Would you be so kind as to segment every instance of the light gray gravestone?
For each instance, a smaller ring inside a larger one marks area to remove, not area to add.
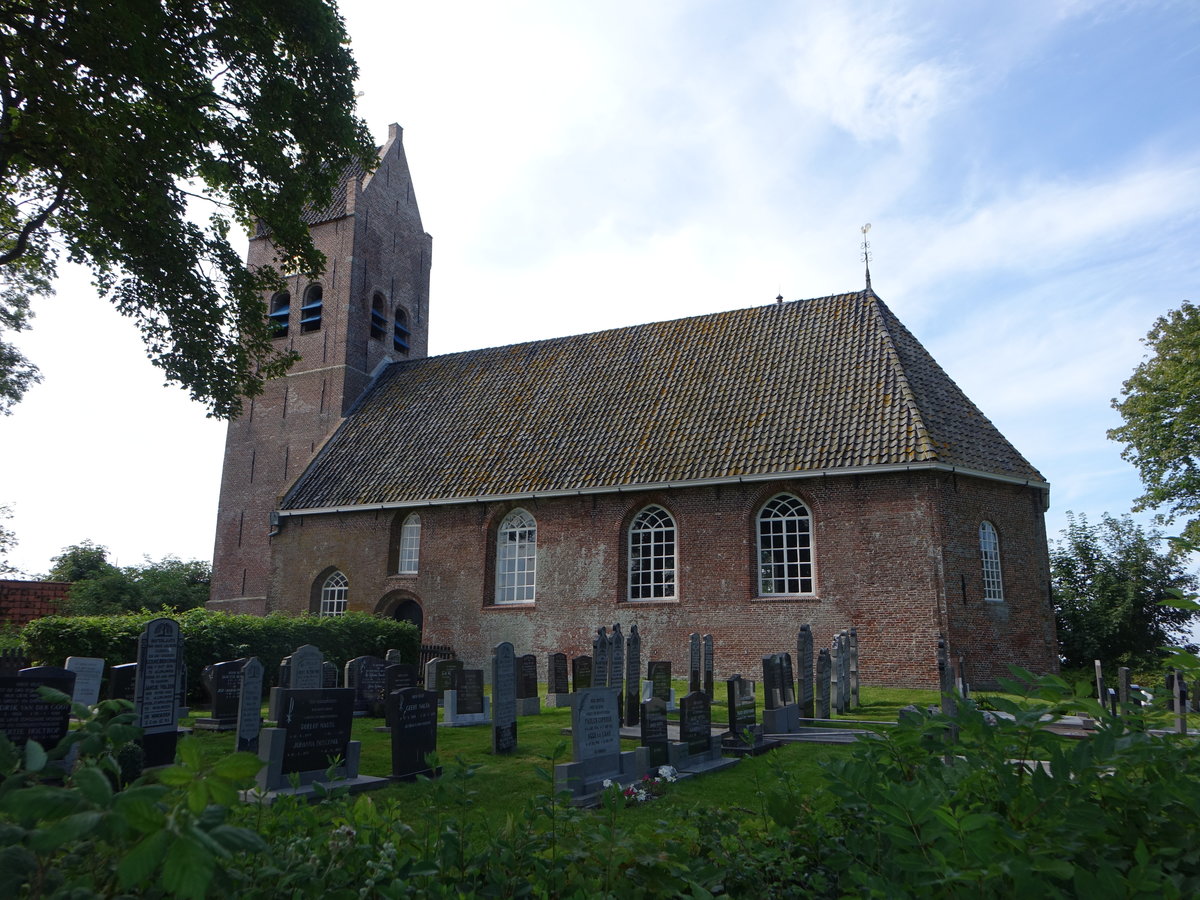
[[[712,634],[705,634],[702,639],[703,651],[703,689],[711,704],[714,699],[714,643]]]
[[[615,687],[593,688],[576,692],[572,699],[572,734],[573,762],[555,765],[555,790],[570,792],[574,804],[593,805],[606,779],[625,785],[638,780],[646,773],[648,766],[648,748],[640,747],[633,751],[621,751],[618,701],[619,689]]]
[[[1097,659],[1094,662],[1095,684],[1096,688],[1096,696],[1101,705],[1105,704],[1106,693],[1102,669],[1101,661]]]
[[[91,707],[98,703],[105,662],[103,658],[77,657],[67,657],[64,667],[75,674],[74,693],[71,701]]]
[[[611,642],[606,627],[602,627],[597,630],[597,635],[593,642],[593,654],[592,687],[609,687],[610,659]]]
[[[240,752],[257,753],[262,722],[261,710],[264,668],[258,657],[250,657],[242,661],[235,749]]]
[[[849,630],[849,643],[848,652],[850,687],[850,699],[852,708],[857,708],[861,705],[860,700],[859,655],[857,628],[852,626]]]
[[[831,668],[830,651],[823,647],[819,652],[816,664],[816,718],[821,719],[831,719]]]
[[[324,684],[324,660],[322,652],[315,646],[306,644],[299,647],[281,662],[279,669],[279,687],[272,688],[269,695],[268,718],[277,722],[279,711],[276,704],[276,692],[281,688],[304,690],[320,690]]]
[[[701,659],[701,636],[697,633],[690,633],[689,638],[689,693],[702,690]]]
[[[632,624],[627,642],[625,668],[623,673],[625,706],[624,724],[634,726],[639,723],[641,702],[640,692],[641,652],[641,640],[637,624]]]
[[[797,664],[799,677],[798,686],[798,702],[801,718],[810,719],[815,716],[815,700],[813,678],[813,639],[810,625],[804,624],[799,629],[797,641]]]
[[[135,691],[135,724],[143,730],[142,743],[146,767],[169,765],[174,762],[178,733],[179,700],[182,645],[178,623],[168,618],[156,618],[146,623],[138,642],[138,660]]]
[[[458,727],[487,725],[491,723],[489,699],[484,696],[484,673],[482,669],[464,669],[459,672],[455,690],[446,691],[443,696],[444,713],[442,725],[446,727]]]
[[[401,651],[397,649],[388,649],[385,653],[384,661],[389,664],[402,664],[405,662]]]
[[[511,754],[517,748],[517,716],[515,690],[516,664],[515,650],[510,642],[503,642],[495,646],[492,661],[493,754]]]
[[[607,683],[609,686],[618,688],[618,714],[623,716],[622,699],[625,670],[625,637],[622,632],[619,624],[614,624],[610,638],[609,676]]]
[[[548,707],[560,707],[569,706],[570,687],[567,655],[562,652],[549,654],[547,670],[548,675],[547,692],[544,704]]]

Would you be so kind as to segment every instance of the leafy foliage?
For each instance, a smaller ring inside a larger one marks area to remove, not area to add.
[[[300,216],[307,207],[322,208],[348,165],[373,166],[374,149],[364,125],[353,115],[356,69],[334,0],[151,3],[111,0],[82,4],[59,0],[4,5],[0,24],[0,329],[19,330],[27,325],[30,298],[48,293],[60,252],[91,267],[98,288],[139,326],[153,362],[218,416],[236,416],[243,398],[260,392],[263,379],[283,373],[293,357],[273,350],[260,294],[281,284],[275,267],[248,272],[226,236],[233,225],[268,228],[281,256],[306,273],[319,273],[325,264]],[[0,343],[0,411],[6,411],[37,375],[10,345]]]
[[[147,559],[142,565],[119,568],[108,562],[106,548],[89,541],[67,547],[55,558],[49,577],[53,580],[73,582],[68,599],[61,611],[66,615],[117,615],[141,610],[182,611],[203,606],[209,597],[212,565],[205,561],[196,560],[184,561],[169,555],[157,562]]]
[[[1157,319],[1144,341],[1151,352],[1123,385],[1122,398],[1111,401],[1125,423],[1108,431],[1108,436],[1125,444],[1122,456],[1137,467],[1145,489],[1136,509],[1166,508],[1165,519],[1171,521],[1180,516],[1192,517],[1187,526],[1192,538],[1200,538],[1200,519],[1194,518],[1200,511],[1200,425],[1200,309],[1186,301],[1178,308]]]
[[[1069,668],[1089,667],[1097,658],[1105,665],[1153,666],[1162,656],[1158,649],[1182,637],[1196,613],[1159,604],[1177,592],[1195,589],[1197,581],[1185,568],[1186,554],[1173,546],[1161,549],[1164,539],[1154,528],[1147,531],[1126,516],[1118,518],[1105,514],[1099,523],[1067,513],[1068,524],[1050,550],[1052,584],[1061,654]]]
[[[12,515],[11,505],[0,504],[0,576],[20,573],[17,568],[8,562],[8,553],[17,545],[17,538],[13,530],[2,524],[5,520],[10,519]],[[0,361],[0,367],[2,367],[2,361]]]

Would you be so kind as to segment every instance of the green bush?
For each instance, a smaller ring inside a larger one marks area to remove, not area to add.
[[[256,655],[263,664],[268,684],[274,684],[280,660],[305,643],[320,648],[326,659],[341,668],[347,660],[363,655],[383,656],[389,648],[399,650],[405,662],[419,662],[419,634],[412,624],[356,612],[334,617],[292,617],[276,614],[266,616],[234,615],[197,609],[169,616],[179,622],[184,641],[189,687],[193,698],[201,698],[200,671],[210,663]],[[29,623],[21,632],[22,643],[33,661],[61,666],[68,655],[104,658],[110,665],[137,661],[137,640],[147,622],[162,615],[145,611],[135,614],[116,616],[48,616]]]

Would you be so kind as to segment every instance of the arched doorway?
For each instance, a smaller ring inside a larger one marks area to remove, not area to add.
[[[406,591],[394,591],[384,596],[377,605],[375,614],[411,623],[417,628],[419,637],[423,630],[423,609],[418,599],[412,594]]]

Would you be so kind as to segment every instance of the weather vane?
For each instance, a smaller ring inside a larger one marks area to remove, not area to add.
[[[871,223],[866,223],[860,228],[863,238],[861,245],[862,257],[865,266],[866,284],[866,289],[871,291],[871,278],[869,268],[869,264],[871,260],[870,243],[866,238],[867,233],[871,230]]]

